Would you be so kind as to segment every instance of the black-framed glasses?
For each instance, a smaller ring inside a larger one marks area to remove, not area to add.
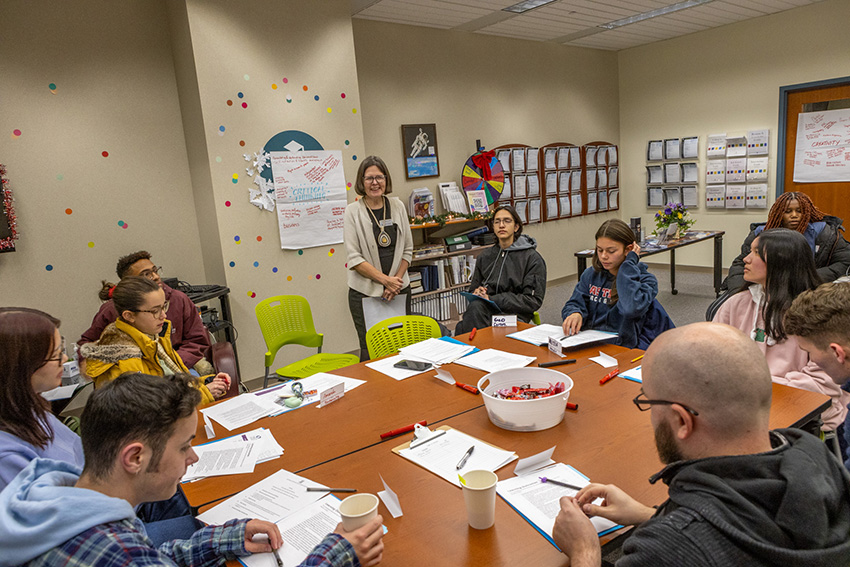
[[[147,310],[133,310],[138,313],[144,312],[152,314],[153,316],[157,318],[166,313],[168,309],[170,302],[166,301],[163,305]]]
[[[45,363],[50,362],[62,362],[62,358],[66,351],[66,345],[65,338],[61,336],[61,342],[58,350],[53,353],[52,357],[45,360]]]
[[[504,218],[494,219],[493,220],[493,225],[504,225],[506,226],[514,223],[514,222],[513,218],[509,217]]]
[[[386,180],[386,176],[382,175],[378,175],[376,176],[372,176],[364,177],[364,182],[368,184],[375,182],[381,183],[385,181]]]
[[[155,266],[150,269],[144,270],[137,275],[150,279],[153,279],[153,275],[160,275],[162,270],[162,266]]]
[[[632,400],[640,411],[646,411],[650,410],[652,405],[671,405],[675,404],[679,405],[692,415],[696,416],[700,415],[697,411],[692,409],[684,404],[678,402],[663,400],[651,400],[646,398],[644,392],[642,392]]]

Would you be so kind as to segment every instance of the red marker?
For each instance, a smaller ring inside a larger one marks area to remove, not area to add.
[[[615,368],[615,369],[601,379],[600,380],[600,385],[604,384],[609,381],[615,377],[616,377],[619,372],[619,368]]]
[[[470,341],[473,340],[477,331],[477,328],[473,328],[471,332],[470,331],[469,339]]]
[[[577,410],[578,408],[578,404],[569,402],[566,403],[566,408],[572,410]]]
[[[416,424],[411,424],[411,425],[381,434],[379,438],[384,439],[404,434],[410,432],[414,430]],[[422,421],[418,422],[418,425],[426,426],[428,421]]]
[[[479,394],[479,390],[475,387],[470,385],[458,382],[455,382],[455,386],[456,386],[477,395]]]

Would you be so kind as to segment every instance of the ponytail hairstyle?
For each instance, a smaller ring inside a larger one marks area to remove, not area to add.
[[[795,298],[804,291],[816,289],[821,283],[821,279],[816,270],[812,252],[804,236],[793,230],[782,228],[766,230],[759,235],[756,247],[756,253],[766,263],[765,302],[763,312],[766,334],[778,342],[787,339],[787,334],[784,327],[783,318]]]
[[[149,293],[161,289],[159,285],[153,281],[145,277],[139,276],[128,276],[123,279],[116,285],[102,280],[102,288],[98,294],[101,300],[105,301],[111,298],[119,317],[123,320],[122,315],[124,311],[136,311],[141,307],[145,300],[145,296]]]
[[[621,244],[626,247],[636,242],[633,229],[623,221],[618,219],[610,219],[602,223],[595,236],[595,240],[602,238],[607,238]],[[605,271],[594,249],[594,254],[591,261],[592,266],[596,272],[601,272]],[[613,306],[617,303],[618,297],[616,286],[616,278],[613,278],[611,290],[611,301],[609,305]]]
[[[54,432],[49,424],[47,415],[50,410],[49,402],[34,390],[31,379],[34,373],[46,364],[47,359],[58,345],[54,345],[55,332],[60,324],[59,320],[39,310],[17,307],[0,308],[0,429],[36,447],[45,448],[53,438]]]
[[[785,211],[791,201],[797,200],[799,204],[801,213],[801,221],[795,230],[804,234],[810,222],[815,222],[823,220],[825,214],[817,208],[806,194],[801,192],[786,192],[779,196],[774,203],[769,212],[768,219],[764,229],[784,228],[782,222]]]

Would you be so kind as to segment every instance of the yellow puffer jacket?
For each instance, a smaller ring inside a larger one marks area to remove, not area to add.
[[[125,372],[139,372],[156,376],[163,376],[164,372],[156,357],[157,348],[156,341],[126,322],[119,319],[106,327],[97,343],[89,343],[82,346],[80,352],[81,357],[86,359],[86,374],[94,380],[96,388],[113,380]],[[171,323],[166,319],[164,334],[157,339],[171,359],[176,362],[183,372],[189,372],[172,345],[170,338]],[[199,377],[198,388],[202,395],[202,406],[214,401],[212,394],[204,383],[205,377]]]

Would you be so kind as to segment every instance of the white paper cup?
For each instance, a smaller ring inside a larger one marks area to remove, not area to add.
[[[467,510],[469,526],[475,529],[487,529],[493,526],[495,519],[495,508],[497,475],[491,471],[483,470],[466,471],[462,476],[466,484],[461,483]]]
[[[372,494],[364,493],[350,496],[344,499],[339,506],[339,511],[341,516],[343,527],[348,533],[361,527],[377,516],[377,510],[379,498]]]

